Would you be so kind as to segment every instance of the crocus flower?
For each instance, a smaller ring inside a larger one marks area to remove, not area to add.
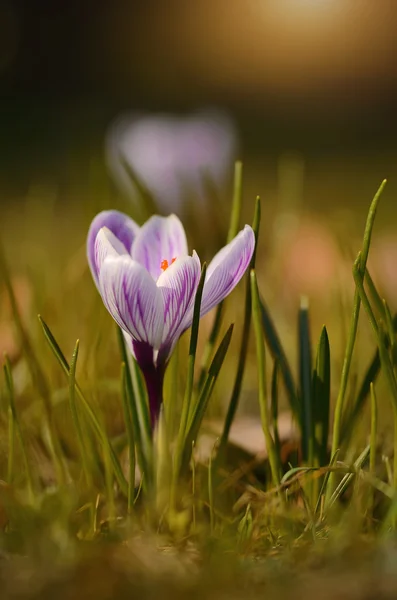
[[[201,273],[201,262],[195,251],[189,256],[184,228],[177,216],[171,215],[167,217],[153,216],[141,227],[126,215],[117,211],[110,210],[99,213],[94,219],[89,230],[87,242],[88,261],[96,285],[106,307],[123,332],[128,346],[138,363],[144,376],[148,393],[152,425],[156,423],[161,405],[164,373],[173,348],[181,335],[192,323],[195,296]],[[255,237],[252,229],[247,224],[234,239],[216,254],[207,269],[201,304],[201,316],[208,312],[231,292],[240,280],[249,265],[255,245]]]
[[[165,211],[179,210],[188,191],[192,191],[197,199],[204,199],[206,192],[204,182],[206,176],[219,194],[229,181],[237,149],[237,134],[233,123],[227,115],[219,111],[209,110],[195,113],[187,117],[165,114],[150,115],[128,114],[121,115],[111,126],[106,139],[106,152],[108,165],[116,183],[125,194],[135,202],[138,196],[138,191],[128,171],[129,166]]]

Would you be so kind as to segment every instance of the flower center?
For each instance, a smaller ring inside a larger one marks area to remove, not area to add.
[[[160,267],[164,272],[170,266],[167,259],[165,259],[161,262]],[[171,264],[173,264],[175,262],[176,258],[175,256],[173,259],[172,257]]]

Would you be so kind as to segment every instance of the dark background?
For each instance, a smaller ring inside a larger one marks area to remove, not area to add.
[[[0,0],[0,65],[1,87],[0,124],[0,191],[8,199],[24,193],[33,183],[47,182],[62,186],[83,181],[91,160],[102,155],[104,134],[109,123],[120,111],[135,109],[185,112],[204,106],[219,106],[228,110],[236,120],[242,137],[242,153],[245,160],[260,156],[276,157],[282,152],[292,150],[327,161],[331,158],[347,165],[351,159],[364,156],[366,162],[384,155],[389,171],[393,166],[396,153],[397,61],[397,3],[391,0],[197,0],[96,1],[50,0]]]

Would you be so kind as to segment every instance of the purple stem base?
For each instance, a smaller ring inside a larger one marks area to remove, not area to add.
[[[150,415],[152,431],[153,431],[158,421],[163,400],[164,369],[152,366],[150,369],[146,368],[142,370],[145,381],[148,394]]]
[[[165,364],[161,364],[160,366],[155,366],[153,359],[153,350],[147,343],[133,341],[132,343],[135,356],[144,377],[148,394],[150,415],[152,431],[153,431],[158,421],[162,403],[163,401],[163,388],[165,369]]]

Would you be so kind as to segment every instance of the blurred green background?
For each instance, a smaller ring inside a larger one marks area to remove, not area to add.
[[[92,158],[102,156],[104,135],[111,120],[124,110],[165,111],[187,113],[203,106],[217,106],[228,111],[236,121],[241,140],[241,157],[245,160],[248,191],[272,200],[277,182],[277,162],[282,152],[299,152],[305,159],[305,201],[313,210],[339,206],[363,209],[382,177],[390,177],[389,200],[397,189],[393,180],[396,168],[397,35],[397,12],[394,0],[255,0],[147,1],[37,0],[0,0],[0,74],[1,78],[0,143],[0,189],[3,202],[8,203],[26,193],[33,184],[54,184],[66,201],[86,184]]]

